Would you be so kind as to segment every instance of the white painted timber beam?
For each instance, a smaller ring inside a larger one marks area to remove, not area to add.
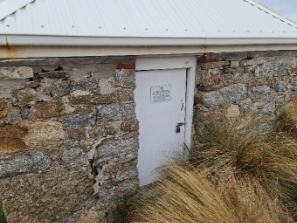
[[[232,45],[228,46],[196,46],[174,47],[163,46],[157,47],[116,47],[112,46],[100,47],[49,47],[45,46],[41,47],[23,46],[14,47],[8,46],[0,46],[0,59],[27,58],[39,58],[62,57],[73,57],[96,56],[117,56],[136,55],[140,56],[163,55],[200,55],[206,53],[234,52],[257,51],[268,51],[291,50],[297,50],[297,44],[293,44],[291,45],[260,45],[236,46]]]

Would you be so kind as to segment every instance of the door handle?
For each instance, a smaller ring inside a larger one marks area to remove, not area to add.
[[[176,128],[176,133],[180,133],[181,130],[180,129],[181,126],[186,125],[186,123],[177,123]]]

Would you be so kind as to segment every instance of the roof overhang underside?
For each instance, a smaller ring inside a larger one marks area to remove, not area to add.
[[[292,44],[260,44],[238,45],[202,45],[180,46],[134,46],[94,46],[90,45],[82,46],[48,46],[44,45],[34,46],[9,46],[11,45],[0,46],[0,59],[13,59],[36,58],[45,58],[68,57],[80,57],[103,56],[124,56],[128,55],[143,56],[182,55],[200,55],[210,53],[233,52],[258,51],[276,51],[297,50],[297,43]]]
[[[111,56],[138,55],[142,56],[149,55],[180,55],[184,54],[193,55],[197,55],[205,53],[256,51],[287,50],[297,50],[297,38],[174,38],[170,37],[158,38],[149,37],[145,38],[133,37],[95,37],[75,36],[71,37],[67,36],[40,36],[18,35],[0,35],[0,59],[17,58],[64,57],[99,56]]]

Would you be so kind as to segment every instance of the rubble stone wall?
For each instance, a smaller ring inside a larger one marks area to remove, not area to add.
[[[131,64],[135,64],[135,57],[87,57],[82,58],[7,60],[0,61],[0,198],[3,202],[8,222],[14,223],[93,222],[107,222],[110,216],[109,212],[116,201],[126,194],[134,191],[138,186],[137,158],[138,150],[138,123],[135,116],[135,108],[133,92],[135,87],[135,69],[117,69],[118,65]]]
[[[110,211],[124,195],[135,191],[139,184],[137,166],[139,125],[136,118],[134,97],[135,81],[135,57],[128,56],[124,57],[96,57],[74,58],[7,60],[0,60],[0,198],[3,202],[6,215],[10,223],[24,223],[105,222],[111,222]],[[255,124],[260,132],[266,132],[272,129],[278,116],[283,113],[285,105],[297,96],[297,51],[273,51],[269,52],[251,52],[210,54],[198,57],[195,93],[194,118],[194,125],[199,132],[200,120],[208,116],[226,114],[231,121],[240,125]]]
[[[256,127],[261,134],[272,129],[278,116],[284,112],[285,105],[297,96],[297,51],[269,51],[267,52],[254,52],[232,53],[209,54],[202,57],[198,57],[195,94],[194,123],[198,132],[201,119],[211,116],[212,117],[223,115],[230,119],[230,121],[243,127],[251,124]]]

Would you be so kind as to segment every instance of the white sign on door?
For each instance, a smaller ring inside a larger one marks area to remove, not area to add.
[[[170,84],[166,85],[163,85],[151,87],[150,91],[151,95],[150,100],[151,98],[151,104],[154,104],[168,102],[172,100],[172,85]]]

